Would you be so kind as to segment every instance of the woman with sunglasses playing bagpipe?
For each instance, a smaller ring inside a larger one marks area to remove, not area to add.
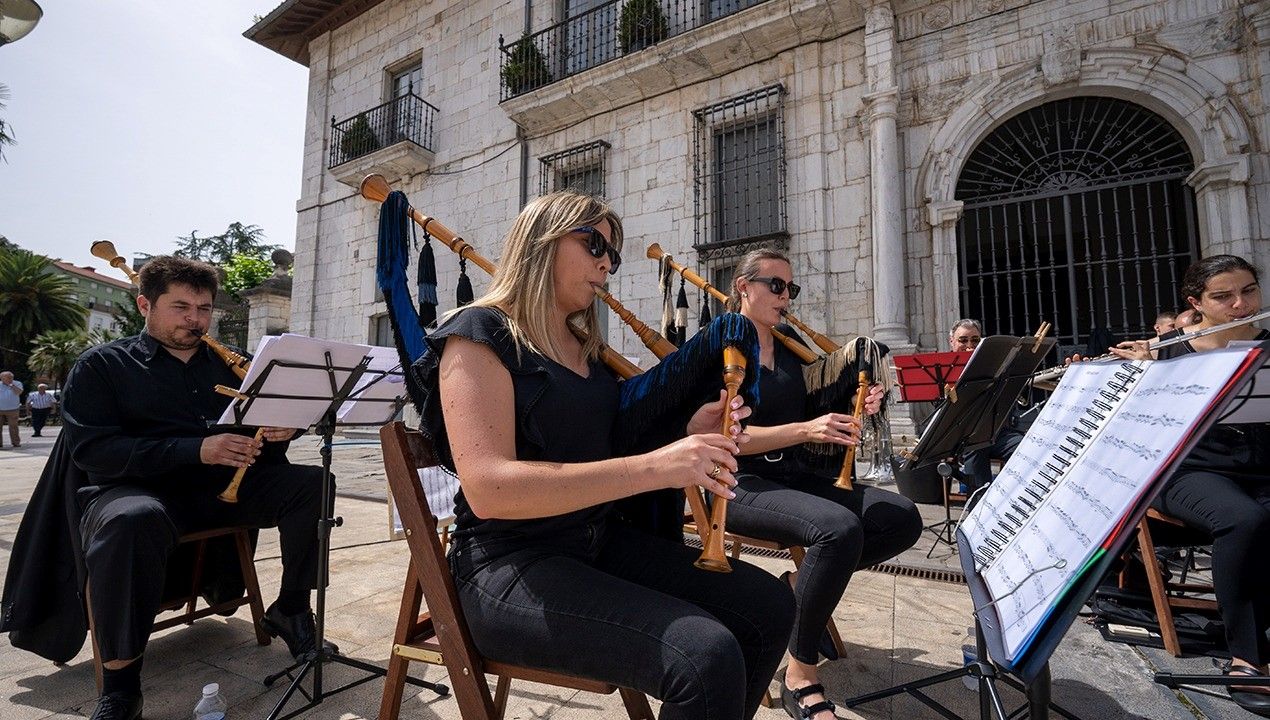
[[[794,609],[789,591],[766,572],[737,561],[729,574],[693,568],[698,551],[611,520],[614,501],[644,492],[700,486],[722,498],[732,498],[739,436],[720,435],[724,400],[705,404],[686,421],[687,436],[641,455],[616,457],[631,439],[619,439],[619,383],[599,360],[598,326],[594,310],[595,290],[619,264],[623,234],[620,219],[599,199],[564,191],[531,201],[513,223],[489,292],[468,307],[450,315],[426,340],[428,351],[411,369],[421,391],[421,430],[435,441],[441,460],[461,478],[450,561],[463,611],[478,650],[488,659],[557,671],[632,688],[661,699],[661,719],[737,719],[752,717],[782,656]],[[738,403],[728,410],[738,421],[749,411]],[[578,340],[569,323],[579,323],[590,339]]]
[[[759,382],[760,401],[746,428],[751,440],[742,448],[734,500],[730,503],[728,523],[729,531],[807,548],[799,572],[782,576],[793,587],[798,610],[788,648],[791,658],[782,682],[782,702],[790,717],[820,720],[835,717],[833,704],[826,700],[816,672],[821,647],[832,660],[837,657],[825,628],[854,571],[893,557],[914,544],[923,528],[915,505],[898,494],[856,483],[850,490],[835,486],[833,478],[807,468],[798,447],[808,442],[855,446],[862,432],[859,418],[832,412],[808,419],[807,389],[800,359],[774,339],[771,328],[795,338],[797,334],[782,323],[782,314],[799,292],[788,257],[776,250],[756,250],[745,256],[734,275],[727,307],[750,319],[758,330],[762,371]],[[870,414],[879,411],[882,396],[881,386],[874,385],[863,405]]]

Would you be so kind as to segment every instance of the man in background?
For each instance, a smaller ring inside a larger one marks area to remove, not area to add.
[[[21,382],[15,380],[12,372],[7,370],[0,373],[0,421],[8,425],[9,437],[13,447],[21,447],[18,424],[23,386]],[[0,433],[0,447],[4,447],[2,433]]]
[[[47,391],[48,385],[40,382],[37,386],[37,392],[29,394],[27,400],[27,406],[30,414],[33,431],[33,437],[42,437],[41,432],[49,417],[56,402],[54,396]]]

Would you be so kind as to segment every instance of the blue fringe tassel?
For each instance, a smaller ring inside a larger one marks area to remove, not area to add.
[[[418,312],[410,295],[407,275],[409,262],[408,221],[409,202],[403,192],[393,191],[381,206],[376,273],[377,283],[384,296],[397,350],[404,368],[408,368],[413,362],[422,356],[425,350],[425,332],[419,321]]]
[[[648,371],[621,383],[619,430],[615,435],[618,445],[646,436],[654,427],[671,428],[681,432],[687,420],[703,402],[716,399],[722,376],[723,347],[741,347],[747,359],[746,376],[739,391],[752,406],[758,403],[757,380],[760,367],[758,338],[753,324],[746,317],[733,313],[727,313],[720,316]],[[632,450],[632,446],[616,448],[621,452]]]

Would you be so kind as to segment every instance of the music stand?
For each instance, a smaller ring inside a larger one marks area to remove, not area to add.
[[[282,427],[312,427],[323,438],[320,452],[322,459],[321,515],[318,520],[318,578],[315,607],[315,648],[290,666],[264,678],[267,688],[283,676],[293,680],[269,715],[268,720],[285,720],[296,716],[322,703],[325,698],[386,675],[386,669],[327,649],[324,624],[326,588],[329,583],[331,529],[342,525],[343,518],[333,515],[334,486],[331,470],[331,452],[335,427],[381,425],[395,415],[404,403],[399,394],[384,393],[385,381],[394,376],[401,377],[400,369],[370,371],[372,356],[367,353],[354,365],[335,365],[330,348],[322,351],[324,362],[320,364],[268,359],[262,371],[250,373],[244,382],[248,384],[226,411],[237,424],[275,425],[261,420],[274,419]],[[368,675],[330,690],[323,689],[323,666],[327,663],[337,663],[362,670]],[[284,377],[287,371],[319,371],[325,376],[326,384],[304,381],[307,392],[294,392],[295,380]],[[407,683],[432,690],[441,696],[449,695],[449,687],[407,676]],[[285,715],[280,714],[297,690],[309,702]],[[369,417],[357,421],[359,404],[377,404],[382,412],[372,412]],[[313,680],[311,693],[302,687],[303,680],[311,671]],[[254,372],[265,358],[259,358],[251,367]],[[320,409],[320,417],[311,418],[314,408]],[[352,418],[347,422],[339,421],[339,417]]]
[[[906,355],[899,355],[894,357],[897,373],[897,384],[901,386],[901,402],[937,401],[943,398],[946,386],[957,381],[963,369],[972,356],[972,352],[934,352]]]
[[[1010,409],[1045,356],[1056,342],[1053,338],[991,336],[981,342],[961,371],[955,389],[938,409],[904,465],[904,469],[916,469],[989,445],[1008,417]],[[957,718],[953,712],[923,692],[923,688],[969,676],[979,681],[980,720],[988,720],[994,710],[1000,720],[1009,718],[995,683],[999,679],[1027,694],[1029,718],[1044,718],[1050,708],[1069,720],[1079,720],[1073,714],[1051,703],[1048,665],[1042,668],[1032,682],[1026,685],[1006,673],[990,660],[986,639],[977,611],[974,618],[976,642],[976,659],[959,668],[882,690],[846,699],[842,705],[850,708],[903,693],[907,693],[945,717]],[[951,538],[945,542],[965,544],[964,535],[951,536],[952,519],[947,527]],[[945,376],[926,373],[926,377],[942,380]],[[962,355],[966,353],[933,353],[930,355]],[[942,389],[943,385],[926,382],[929,387]],[[969,557],[969,549],[962,547],[963,557]]]

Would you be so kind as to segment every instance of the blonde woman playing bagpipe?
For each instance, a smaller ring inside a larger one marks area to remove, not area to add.
[[[767,573],[740,561],[727,574],[693,568],[698,551],[613,521],[614,502],[647,491],[701,486],[722,499],[733,496],[739,436],[720,435],[724,399],[702,405],[680,428],[680,439],[622,458],[630,438],[620,438],[619,382],[599,360],[598,327],[594,311],[595,291],[619,265],[623,234],[620,218],[599,199],[563,191],[530,202],[511,226],[490,291],[470,306],[450,315],[426,340],[428,351],[411,369],[421,388],[422,431],[433,439],[443,463],[456,471],[461,484],[449,559],[463,610],[478,651],[488,659],[562,672],[632,688],[660,699],[662,720],[752,718],[782,655],[791,625],[793,603],[788,588]],[[591,339],[582,342],[570,328],[571,320],[583,326]],[[749,412],[738,404],[727,410],[738,421]]]

